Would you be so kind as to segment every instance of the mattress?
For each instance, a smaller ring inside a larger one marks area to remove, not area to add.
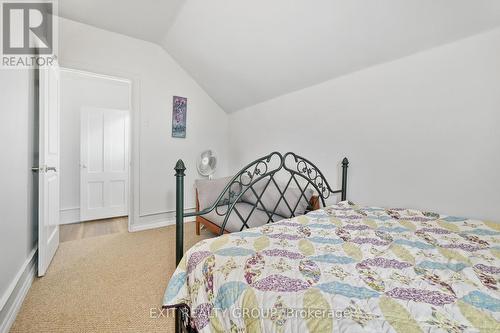
[[[499,291],[500,269],[500,224],[408,209],[388,209],[358,206],[349,202],[341,203],[294,218],[199,242],[187,252],[171,278],[164,296],[164,307],[182,307],[188,310],[192,327],[201,332],[421,332],[500,332],[500,295]]]

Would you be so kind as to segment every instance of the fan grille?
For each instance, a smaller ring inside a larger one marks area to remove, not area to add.
[[[200,175],[205,176],[209,176],[213,175],[216,169],[217,162],[217,158],[212,150],[206,150],[202,152],[198,158],[197,168]]]

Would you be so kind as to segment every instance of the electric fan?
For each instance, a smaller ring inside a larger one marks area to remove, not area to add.
[[[212,180],[213,175],[215,172],[217,163],[217,159],[215,153],[211,150],[209,149],[202,152],[201,153],[198,158],[197,165],[197,169],[200,175],[207,177]]]

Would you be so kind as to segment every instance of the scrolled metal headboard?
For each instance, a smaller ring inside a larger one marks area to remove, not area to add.
[[[322,201],[323,206],[325,206],[325,200],[329,198],[332,194],[341,193],[341,200],[346,200],[347,180],[347,170],[349,162],[347,158],[343,158],[342,165],[343,172],[342,177],[342,188],[339,190],[332,190],[326,179],[320,170],[311,162],[305,158],[298,155],[292,152],[289,152],[284,155],[284,169],[288,171],[292,176],[297,184],[298,186],[298,183],[294,177],[294,175],[298,176],[306,180],[310,184],[311,184],[318,193]],[[291,160],[286,158],[291,156],[293,165],[286,162]]]
[[[262,210],[268,215],[268,219],[267,223],[274,222],[273,217],[276,207],[271,210],[264,206],[261,198],[271,181],[277,185],[274,176],[283,166],[283,158],[281,154],[277,152],[273,153],[258,159],[249,164],[238,172],[226,186],[222,193],[222,198],[220,197],[214,203],[215,207],[210,207],[196,214],[197,215],[203,215],[209,212],[215,208],[215,212],[220,216],[224,216],[224,220],[221,229],[221,235],[224,231],[229,217],[233,210],[242,222],[241,230],[249,227],[247,223],[257,206],[261,205]],[[240,200],[244,194],[250,190],[255,196],[257,201],[248,216],[244,218],[235,206]],[[258,182],[269,177],[269,179],[264,189],[259,195],[256,191],[253,186]],[[222,207],[227,207],[224,211]]]
[[[224,231],[229,217],[233,212],[240,218],[242,223],[241,230],[248,227],[248,220],[256,208],[266,213],[268,217],[267,223],[274,222],[275,214],[280,203],[284,203],[289,211],[288,217],[294,217],[301,199],[308,200],[305,194],[309,186],[313,188],[321,200],[321,204],[325,207],[325,200],[334,194],[341,193],[341,200],[346,200],[348,159],[344,158],[342,162],[342,188],[338,190],[333,190],[320,170],[309,160],[292,152],[287,153],[283,155],[278,152],[273,152],[250,163],[240,170],[228,183],[211,206],[198,212],[184,213],[184,178],[186,169],[182,159],[178,161],[175,167],[176,175],[176,242],[180,245],[176,247],[177,263],[181,260],[183,253],[183,223],[184,217],[200,216],[215,211],[217,215],[225,217],[221,228],[221,235]],[[255,197],[255,204],[245,219],[235,205],[249,190]],[[262,200],[263,195],[272,183],[279,196],[273,207],[266,207]],[[300,190],[299,201],[295,204],[288,202],[285,194],[290,187],[294,187]],[[279,186],[276,177],[279,171],[285,171],[285,174],[289,175],[288,180],[281,184],[286,184],[284,188]],[[253,186],[260,182],[264,185],[259,194]]]

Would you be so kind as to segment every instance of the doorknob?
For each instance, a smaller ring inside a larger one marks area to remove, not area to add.
[[[39,166],[41,167],[32,167],[31,170],[33,172],[40,173],[44,173],[50,171],[52,171],[57,172],[57,168],[55,167]]]
[[[44,165],[37,167],[32,167],[31,170],[32,172],[37,173],[43,173],[47,171],[47,167]]]

